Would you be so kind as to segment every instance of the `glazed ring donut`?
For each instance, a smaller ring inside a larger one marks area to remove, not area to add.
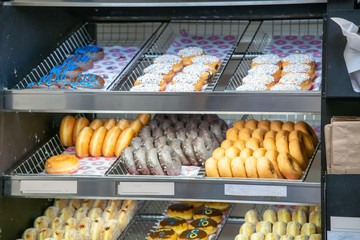
[[[284,177],[285,176],[288,179],[300,179],[302,176],[302,171],[300,167],[291,155],[285,152],[281,153],[280,152],[277,159],[280,171]]]
[[[91,138],[89,148],[89,152],[90,156],[96,157],[100,157],[102,154],[102,148],[105,137],[107,133],[108,132],[106,128],[102,126],[96,130],[94,132]]]
[[[281,138],[286,138],[288,139],[290,132],[286,130],[282,130],[278,131],[276,135],[275,140],[277,140]]]
[[[76,144],[75,147],[75,151],[77,156],[82,158],[90,156],[89,155],[89,151],[90,141],[94,131],[93,129],[89,127],[84,127],[80,132],[77,138]]]
[[[219,173],[221,177],[234,177],[232,176],[231,167],[231,160],[230,158],[225,156],[226,157],[221,158],[218,162],[218,167]]]
[[[279,168],[279,167],[278,163],[277,158],[279,154],[276,150],[269,150],[265,153],[265,157],[271,161],[275,169],[276,175],[277,173],[277,178],[282,179],[284,179],[284,177],[281,172]]]
[[[116,120],[112,118],[108,119],[107,119],[104,124],[103,126],[108,130],[109,130],[117,124]]]
[[[276,179],[278,178],[276,173],[275,168],[271,161],[265,157],[261,157],[257,159],[257,171],[260,178],[269,178]]]
[[[225,149],[225,150],[229,148],[233,145],[234,141],[230,139],[227,139],[225,140],[221,143],[221,147]]]
[[[236,157],[232,159],[231,164],[231,169],[233,177],[240,178],[245,178],[247,177],[246,172],[244,161],[239,157]]]
[[[245,124],[245,128],[247,128],[253,131],[256,129],[257,129],[258,121],[254,119],[252,119],[248,120]]]
[[[45,165],[45,169],[46,173],[53,174],[67,174],[75,172],[79,167],[79,163],[78,158],[73,155],[65,154],[64,155],[60,155],[54,156],[46,160]]]
[[[311,126],[305,122],[303,121],[299,121],[295,124],[294,129],[297,130],[304,132],[302,133],[308,134],[311,138],[313,142],[314,146],[314,149],[317,146],[318,142],[318,138],[315,132]]]
[[[271,130],[269,131],[265,134],[264,139],[269,138],[273,138],[275,140],[277,132],[278,131]]]
[[[259,176],[257,170],[257,158],[252,156],[245,160],[245,164],[246,174],[248,178],[259,178]]]
[[[263,145],[266,150],[277,150],[276,143],[275,139],[271,138],[265,138],[263,142]]]
[[[312,141],[310,136],[300,131],[296,130],[295,130],[290,133],[289,138],[290,141],[296,139],[297,139],[302,142],[304,147],[307,154],[307,157],[310,158],[314,154],[315,148],[314,150],[314,145]]]
[[[135,131],[131,128],[128,128],[121,132],[121,133],[116,143],[115,148],[115,153],[116,157],[119,157],[121,153],[130,143],[132,139],[135,135]]]
[[[79,133],[82,129],[83,128],[89,125],[89,120],[86,118],[80,118],[76,119],[73,130],[73,143],[76,143],[76,139]]]
[[[229,148],[225,151],[225,156],[230,158],[231,159],[232,159],[239,156],[240,152],[240,150],[236,147],[233,146]]]
[[[282,126],[282,130],[286,130],[290,132],[294,130],[294,127],[295,123],[290,121],[285,122]]]
[[[129,123],[129,121],[125,119],[120,119],[117,124],[117,125],[123,132],[127,127],[128,129]]]
[[[254,151],[259,148],[260,148],[260,141],[258,139],[254,138],[250,138],[246,143],[246,148],[250,148]]]
[[[141,120],[140,121],[143,125],[143,126],[147,125],[151,118],[151,114],[139,114],[137,118],[137,119]]]
[[[117,126],[113,126],[106,134],[105,138],[103,142],[102,149],[102,153],[104,157],[114,157],[115,151],[115,147],[120,134],[121,134],[121,129]]]
[[[290,155],[294,158],[297,163],[298,163],[302,170],[305,170],[309,162],[309,160],[303,144],[299,139],[294,139],[289,142],[289,151]]]
[[[252,132],[252,138],[256,138],[261,142],[263,142],[265,134],[267,133],[267,131],[261,128],[258,128]]]
[[[244,128],[240,130],[238,135],[238,139],[245,141],[248,141],[251,137],[252,130],[251,132],[251,130],[247,128]]]
[[[60,128],[60,138],[61,142],[65,147],[72,146],[74,145],[73,138],[73,131],[76,119],[72,116],[65,116],[62,120]]]
[[[236,128],[231,128],[227,130],[226,133],[226,139],[230,139],[231,140],[236,141],[238,140],[238,136],[239,130]]]
[[[239,120],[233,123],[233,127],[238,129],[239,130],[240,130],[245,127],[245,121],[243,120]]]
[[[289,142],[287,137],[283,137],[276,140],[276,148],[279,153],[286,152],[284,153],[289,153]]]
[[[268,120],[262,120],[258,123],[257,127],[266,131],[270,131],[271,130],[270,127],[271,122]]]
[[[241,159],[245,162],[246,159],[252,156],[254,151],[253,150],[249,148],[245,148],[245,149],[241,151],[240,156]]]
[[[264,157],[267,151],[265,148],[258,148],[258,149],[254,151],[252,156],[256,157],[257,158]]]
[[[272,121],[270,125],[270,129],[276,131],[280,131],[282,128],[283,122],[279,120],[275,120],[273,121]]]
[[[233,145],[235,147],[236,147],[241,151],[245,149],[246,148],[245,143],[246,142],[242,140],[238,140],[234,142]]]
[[[130,123],[129,128],[131,128],[135,131],[135,135],[139,135],[138,134],[143,126],[143,125],[139,119],[136,119],[134,120]]]
[[[95,130],[104,125],[104,122],[103,121],[98,119],[94,119],[90,124],[89,127],[94,130]]]
[[[215,149],[212,154],[212,158],[216,159],[217,160],[218,160],[226,155],[225,154],[226,149],[222,148],[223,147],[219,147]]]
[[[220,177],[220,175],[218,169],[218,160],[217,160],[213,158],[209,158],[205,163],[205,169],[207,178],[208,177]]]

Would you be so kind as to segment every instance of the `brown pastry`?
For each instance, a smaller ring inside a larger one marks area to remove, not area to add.
[[[205,231],[197,229],[190,229],[185,231],[179,235],[178,240],[185,239],[203,240],[209,240],[208,235]]]
[[[186,220],[191,220],[193,216],[193,206],[185,203],[176,203],[169,206],[168,211],[168,216],[171,217],[180,217],[185,219]]]
[[[165,228],[172,229],[179,235],[180,234],[184,231],[187,230],[187,221],[184,219],[179,217],[176,217],[172,218],[166,218],[160,221],[159,227],[161,228]]]
[[[222,221],[222,216],[223,216],[221,211],[217,209],[205,207],[201,207],[203,208],[198,208],[194,210],[194,214],[193,217],[194,219],[205,218],[210,218],[214,220],[219,223]]]
[[[163,240],[161,239],[168,240],[177,240],[177,235],[175,231],[173,229],[161,228],[162,229],[158,229],[151,231],[147,239],[150,240]]]
[[[218,225],[216,221],[210,218],[202,218],[194,220],[190,223],[190,228],[194,228],[199,229],[204,231],[209,235],[213,234],[217,232],[217,225]]]

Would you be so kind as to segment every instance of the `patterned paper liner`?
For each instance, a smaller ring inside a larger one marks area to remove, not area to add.
[[[223,228],[229,215],[232,208],[232,206],[231,205],[228,209],[228,210],[222,212],[222,220],[217,226],[217,232],[208,236],[209,238],[209,240],[215,240],[218,238],[222,228]],[[167,209],[164,214],[164,217],[157,222],[154,226],[153,229],[157,229],[161,228],[159,226],[161,221],[166,218],[169,218],[168,213],[168,209]],[[173,204],[179,203],[181,202],[171,202],[169,205],[169,206]],[[191,222],[192,221],[194,220],[191,220],[187,221],[187,222],[189,226]],[[148,239],[147,237],[144,239]]]

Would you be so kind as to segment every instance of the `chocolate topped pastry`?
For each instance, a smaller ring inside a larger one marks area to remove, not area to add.
[[[194,210],[194,219],[205,218],[210,218],[214,220],[219,223],[222,219],[222,213],[220,210],[212,208],[204,207],[200,208],[198,208]]]
[[[172,204],[168,209],[168,213],[169,217],[181,217],[187,220],[191,220],[192,219],[193,211],[193,206],[185,203],[175,203],[177,204]]]
[[[177,217],[173,218],[166,218],[160,221],[159,227],[162,228],[170,228],[174,230],[177,234],[181,234],[184,230],[187,230],[187,222],[185,219]]]
[[[194,220],[190,223],[190,227],[193,228],[199,229],[204,231],[209,235],[213,234],[217,231],[217,227],[218,223],[214,220],[210,218],[202,218]]]
[[[187,230],[181,233],[178,239],[187,239],[200,240],[204,240],[208,239],[208,236],[206,232],[202,230],[196,229],[190,229],[192,230]]]
[[[177,238],[177,236],[174,230],[172,229],[164,228],[160,228],[162,229],[158,229],[151,232],[150,233],[148,237],[148,240],[156,240],[160,239],[171,240],[176,240]]]

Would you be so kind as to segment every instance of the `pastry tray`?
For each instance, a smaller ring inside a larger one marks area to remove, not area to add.
[[[247,42],[248,46],[225,90],[226,91],[232,91],[241,93],[250,91],[236,91],[236,88],[242,84],[242,80],[247,74],[251,66],[251,61],[256,57],[265,54],[274,54],[278,55],[282,58],[290,54],[297,53],[305,53],[310,55],[316,60],[316,77],[310,91],[300,91],[302,93],[311,92],[320,92],[321,82],[322,58],[322,20],[314,19],[312,20],[308,19],[306,20],[285,20],[263,21],[255,32],[249,34],[249,36],[244,36],[240,44]],[[281,91],[281,93],[295,93],[299,91]],[[260,91],[263,93],[275,92],[273,91]]]
[[[213,91],[216,86],[218,81],[223,73],[230,59],[239,43],[240,39],[249,23],[249,21],[204,21],[171,21],[152,45],[148,51],[144,54],[138,64],[121,86],[119,90],[122,91],[129,91],[133,86],[137,78],[143,75],[143,70],[148,66],[152,64],[154,59],[159,56],[165,54],[176,54],[182,48],[195,46],[203,48],[208,55],[214,55],[221,59],[221,65],[219,71],[209,82],[203,89],[203,91]]]

